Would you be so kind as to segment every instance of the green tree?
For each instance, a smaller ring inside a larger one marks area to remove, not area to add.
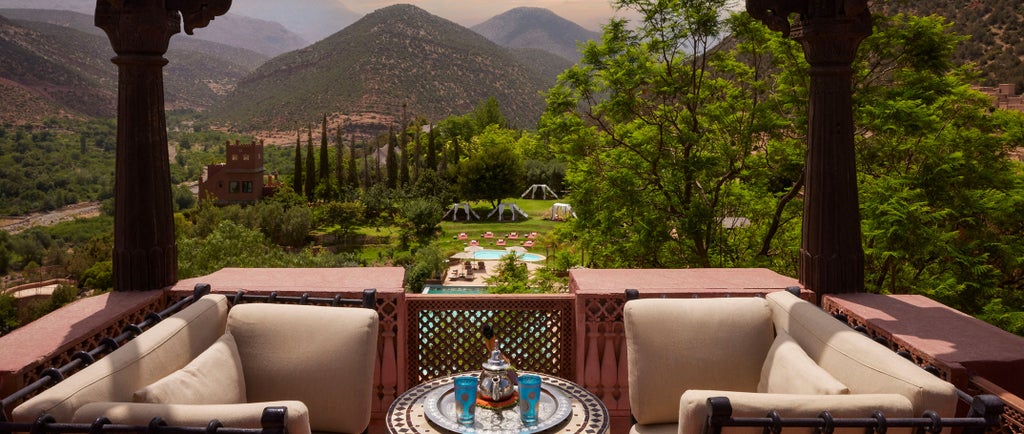
[[[321,135],[319,169],[319,181],[322,182],[328,178],[330,173],[327,128],[327,123],[326,114],[323,114],[321,133]]]
[[[113,289],[113,270],[112,261],[100,261],[95,263],[89,268],[82,273],[81,283],[84,288],[106,291]]]
[[[0,335],[5,335],[21,325],[18,317],[18,301],[14,296],[3,293],[0,293]]]
[[[416,293],[421,293],[427,279],[440,279],[448,264],[448,256],[437,246],[432,244],[417,249],[414,255],[412,263],[407,267],[407,271],[405,277],[405,285],[406,291]]]
[[[798,129],[781,117],[777,79],[769,73],[796,49],[792,43],[775,42],[765,29],[744,14],[724,19],[725,0],[687,0],[669,3],[652,0],[619,0],[615,5],[639,12],[645,19],[635,27],[616,19],[605,28],[602,43],[587,44],[580,64],[563,73],[557,86],[548,93],[548,109],[542,120],[542,135],[554,144],[561,159],[568,162],[566,178],[573,191],[573,207],[587,218],[573,222],[585,248],[597,265],[607,267],[738,266],[751,258],[760,245],[749,236],[757,231],[725,232],[722,222],[739,215],[764,225],[778,195],[766,191],[758,175],[765,173],[775,154],[773,137],[793,136]],[[749,39],[764,40],[772,44],[733,43]],[[717,45],[720,39],[731,36],[728,44]],[[765,55],[765,48],[774,48],[778,51]]]
[[[524,170],[522,158],[517,151],[516,142],[516,132],[500,128],[492,125],[476,138],[482,151],[460,163],[457,168],[457,176],[460,195],[467,200],[487,200],[494,208],[505,198],[519,194],[523,186]]]
[[[344,183],[349,179],[346,178],[344,169],[345,165],[343,160],[345,155],[345,143],[341,136],[341,126],[338,127],[334,134],[335,149],[334,164],[334,177],[338,184],[338,189],[343,191],[349,186]]]
[[[310,123],[308,130],[306,157],[306,168],[304,189],[303,190],[308,201],[312,201],[314,197],[316,187],[318,179],[316,172],[316,166],[313,147],[312,132],[312,126]]]
[[[430,198],[413,198],[402,204],[401,208],[402,214],[410,224],[415,235],[423,239],[427,239],[434,234],[439,225],[444,213],[443,206],[437,201]]]
[[[294,158],[293,178],[292,187],[293,191],[301,195],[302,194],[304,177],[303,176],[302,151],[301,150],[301,133],[297,130],[296,142]]]
[[[507,123],[505,118],[500,109],[498,101],[494,97],[490,97],[478,104],[478,105],[472,114],[472,118],[477,132],[482,132],[489,126],[507,127]]]
[[[359,187],[359,180],[356,169],[355,144],[355,137],[353,134],[350,139],[348,163],[347,178],[348,179],[347,186],[351,189],[356,191]],[[363,170],[366,170],[365,166]]]
[[[430,123],[427,139],[427,152],[425,158],[425,165],[429,170],[438,171],[436,137],[435,126]]]
[[[386,166],[387,174],[387,186],[391,189],[395,189],[399,186],[398,169],[398,158],[396,154],[396,150],[398,143],[393,128],[389,128],[387,140]]]
[[[529,272],[526,264],[520,261],[515,254],[511,253],[502,257],[496,266],[495,273],[485,279],[488,286],[488,292],[492,294],[531,293],[538,291],[530,286]]]
[[[863,132],[857,139],[866,262],[866,281],[869,290],[894,293],[919,292],[963,311],[998,322],[1024,311],[1021,274],[1024,257],[1024,228],[1019,217],[1024,211],[1024,185],[1020,164],[1009,157],[1024,141],[1024,115],[1018,112],[993,111],[989,99],[969,87],[977,76],[971,65],[958,67],[950,59],[963,37],[949,32],[950,25],[938,16],[922,17],[898,15],[891,17],[876,17],[876,34],[864,41],[859,66],[862,72],[855,84],[855,116]]]

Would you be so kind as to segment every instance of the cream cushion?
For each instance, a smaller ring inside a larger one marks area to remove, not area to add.
[[[147,426],[154,417],[159,417],[172,426],[180,426],[203,427],[208,425],[211,420],[216,419],[222,423],[224,427],[237,428],[259,428],[263,409],[270,406],[282,406],[287,408],[286,425],[288,434],[310,434],[308,409],[301,401],[275,401],[269,402],[238,404],[200,405],[166,404],[111,402],[97,402],[84,405],[74,414],[73,423],[91,423],[101,416],[109,418],[113,423],[130,425]]]
[[[161,321],[134,339],[124,344],[120,348],[15,408],[12,413],[15,421],[32,421],[45,412],[61,422],[70,420],[79,407],[90,402],[109,401],[129,402],[136,390],[154,382],[185,365],[205,350],[223,334],[229,303],[224,295],[212,294],[203,297],[176,314]]]
[[[247,396],[250,401],[298,400],[304,403],[309,410],[310,427],[314,431],[360,433],[368,426],[371,414],[372,386],[377,348],[378,314],[372,309],[254,303],[234,306],[228,314],[227,330],[236,340],[245,379]]]
[[[627,349],[630,407],[636,420],[641,424],[677,423],[679,396],[688,389],[718,389],[755,392],[760,378],[761,366],[774,339],[770,308],[763,298],[721,298],[717,299],[645,299],[630,301],[624,306],[624,318]]]
[[[761,370],[761,378],[756,392],[767,393],[823,395],[849,394],[849,390],[846,386],[837,380],[828,372],[817,365],[787,333],[779,331],[769,351]]]
[[[829,411],[833,417],[870,417],[874,411],[879,410],[887,417],[914,417],[912,405],[907,398],[897,394],[827,395],[814,396],[789,394],[751,393],[712,390],[689,390],[680,396],[678,419],[678,434],[701,434],[709,411],[707,404],[708,398],[722,396],[729,398],[732,409],[732,417],[765,417],[770,410],[777,410],[782,418],[816,417],[823,411]],[[763,428],[730,427],[723,429],[723,434],[762,434]],[[864,428],[835,429],[836,434],[863,434]],[[811,429],[788,428],[783,430],[784,433],[811,433]]]
[[[953,385],[925,371],[888,348],[877,343],[837,320],[816,306],[785,292],[767,294],[766,300],[771,306],[773,321],[777,330],[787,333],[795,340],[810,358],[849,388],[851,394],[897,393],[908,398],[913,405],[915,416],[927,410],[934,410],[944,417],[954,417],[956,413],[957,395]]]
[[[243,403],[247,401],[244,379],[235,341],[230,334],[224,334],[215,343],[184,367],[150,385],[135,392],[132,401],[139,402],[174,404],[224,404]]]

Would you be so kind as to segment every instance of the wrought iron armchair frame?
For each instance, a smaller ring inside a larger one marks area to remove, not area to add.
[[[1003,410],[1003,401],[993,395],[979,395],[972,397],[958,390],[959,398],[970,403],[970,410],[967,417],[955,418],[943,418],[933,411],[925,411],[921,418],[887,418],[879,411],[866,418],[835,418],[827,411],[821,412],[817,418],[782,418],[777,411],[770,411],[765,417],[759,418],[744,417],[732,418],[732,407],[728,397],[712,397],[707,400],[708,414],[702,432],[706,434],[722,434],[723,427],[763,427],[763,434],[780,434],[783,429],[793,427],[814,428],[816,434],[832,434],[836,428],[864,428],[866,434],[885,434],[888,428],[915,428],[915,434],[938,434],[945,428],[960,427],[963,434],[982,434],[989,428],[997,425]]]
[[[151,327],[211,292],[211,284],[199,283],[194,286],[192,294],[176,302],[162,311],[148,313],[142,322],[125,326],[117,336],[103,338],[97,347],[87,351],[80,351],[71,356],[73,360],[57,368],[51,367],[43,370],[39,379],[0,400],[0,434],[10,434],[16,432],[27,432],[33,434],[56,433],[81,433],[98,434],[112,432],[122,433],[175,434],[286,434],[285,424],[287,407],[265,407],[261,419],[261,428],[237,428],[225,427],[216,419],[211,420],[206,427],[188,427],[168,426],[161,418],[155,418],[146,426],[113,424],[109,419],[101,417],[91,424],[73,423],[59,423],[50,415],[43,414],[33,422],[16,423],[7,419],[7,408],[63,380],[69,375],[95,362],[97,358],[110,353]],[[248,294],[240,290],[230,297],[233,305],[250,302],[305,304],[317,304],[333,306],[357,306],[376,310],[376,289],[363,289],[361,298],[344,298],[339,294],[332,298],[312,297],[307,293],[297,296],[280,296],[276,291],[266,295]]]

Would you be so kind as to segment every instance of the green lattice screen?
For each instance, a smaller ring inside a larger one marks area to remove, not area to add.
[[[501,348],[517,369],[545,373],[565,378],[573,378],[574,361],[573,346],[574,332],[573,299],[565,296],[538,296],[462,297],[458,299],[437,296],[428,298],[407,298],[409,317],[408,343],[409,385],[415,385],[431,379],[464,371],[479,370],[486,357],[482,327],[488,323],[495,329]]]

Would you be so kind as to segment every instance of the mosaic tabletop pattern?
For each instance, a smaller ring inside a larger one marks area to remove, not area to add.
[[[580,386],[567,380],[543,374],[538,374],[545,384],[556,386],[566,393],[572,404],[572,413],[566,421],[547,430],[543,433],[586,434],[605,434],[609,432],[610,419],[607,409],[597,397]],[[388,411],[386,419],[388,433],[412,434],[445,433],[451,432],[435,425],[425,416],[423,399],[432,391],[452,384],[456,375],[452,375],[429,381],[410,389],[397,398]],[[478,375],[478,372],[457,374],[460,375]],[[476,434],[488,434],[478,430]]]

